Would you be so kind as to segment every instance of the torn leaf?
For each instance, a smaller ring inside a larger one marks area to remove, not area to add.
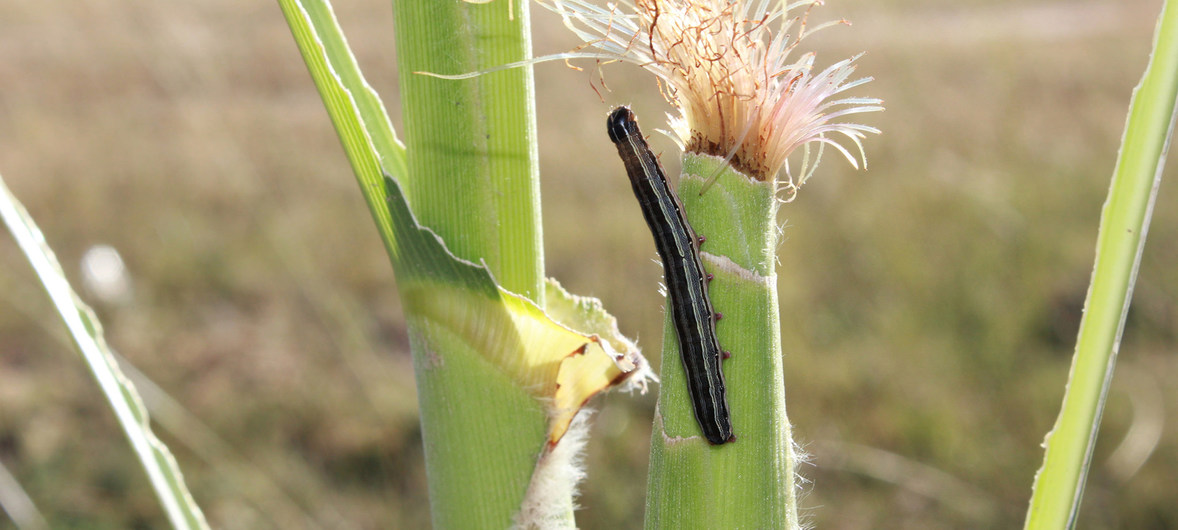
[[[439,236],[414,220],[398,182],[385,176],[388,204],[397,237],[391,249],[406,312],[432,323],[463,342],[534,397],[548,404],[548,443],[555,444],[563,436],[577,411],[593,396],[602,391],[626,383],[626,389],[645,388],[646,381],[654,376],[634,343],[619,333],[615,320],[596,299],[574,296],[550,279],[546,292],[548,314],[527,298],[499,287],[487,268],[452,255]],[[444,361],[434,369],[447,369]]]

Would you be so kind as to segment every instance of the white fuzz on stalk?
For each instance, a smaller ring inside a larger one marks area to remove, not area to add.
[[[586,475],[583,462],[585,445],[589,438],[591,410],[586,407],[577,413],[563,437],[553,446],[546,447],[538,461],[519,513],[514,518],[512,529],[548,529],[568,527],[572,523],[567,510],[567,499],[576,496],[577,485]]]

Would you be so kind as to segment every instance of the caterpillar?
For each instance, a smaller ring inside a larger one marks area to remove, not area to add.
[[[696,419],[708,443],[717,445],[736,440],[731,423],[721,362],[729,355],[720,349],[716,333],[716,321],[721,315],[714,311],[708,293],[708,283],[712,277],[704,270],[698,248],[703,241],[688,224],[681,202],[668,185],[663,168],[640,131],[634,113],[625,105],[612,110],[607,119],[609,138],[615,143],[632,185],[633,190],[655,241],[657,251],[663,263],[668,299]]]

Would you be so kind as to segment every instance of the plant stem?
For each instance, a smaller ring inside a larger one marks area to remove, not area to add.
[[[797,516],[794,486],[794,455],[785,407],[779,312],[776,286],[777,204],[773,184],[751,180],[714,157],[685,153],[679,195],[696,234],[707,237],[701,248],[705,268],[715,276],[708,289],[713,305],[724,316],[716,327],[720,344],[733,355],[723,364],[736,442],[711,447],[702,437],[692,410],[674,329],[668,317],[665,329],[660,391],[652,440],[646,522],[646,528],[797,528]],[[724,171],[705,194],[699,194],[705,180],[722,167]]]
[[[431,78],[414,72],[453,74],[471,72],[530,58],[530,29],[526,3],[501,1],[477,5],[460,1],[402,0],[393,1],[408,165],[404,188],[418,222],[436,232],[456,256],[474,263],[485,262],[500,286],[528,297],[543,307],[543,276],[533,83],[530,68],[510,69],[460,81]],[[542,404],[492,364],[454,329],[417,311],[424,298],[438,295],[426,284],[413,286],[414,297],[403,287],[420,402],[433,523],[438,528],[505,528],[519,509],[545,437],[547,417]],[[506,10],[514,4],[514,17]]]
[[[457,256],[472,261],[485,260],[500,286],[528,297],[543,307],[543,271],[533,76],[530,68],[513,68],[463,80],[438,79],[413,72],[452,74],[472,72],[530,58],[531,50],[527,3],[516,1],[513,21],[506,9],[511,2],[504,1],[478,5],[459,1],[397,0],[394,4],[404,123],[404,136],[408,149],[409,180],[403,186],[419,222],[437,232]]]

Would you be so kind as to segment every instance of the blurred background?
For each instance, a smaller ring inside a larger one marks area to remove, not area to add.
[[[30,210],[76,285],[104,321],[109,343],[136,368],[162,438],[175,451],[197,500],[218,528],[428,528],[427,491],[408,344],[392,271],[326,114],[275,2],[54,1],[0,3],[0,173]],[[821,528],[976,528],[1021,526],[1044,438],[1058,411],[1092,264],[1096,231],[1131,93],[1146,63],[1160,0],[1020,1],[834,0],[815,11],[814,20],[851,19],[806,40],[824,66],[864,50],[858,73],[877,78],[853,95],[883,97],[888,111],[859,119],[885,132],[866,141],[869,171],[855,171],[833,154],[781,215],[780,280],[788,407],[798,441],[809,454],[801,503],[806,520]],[[10,235],[0,234],[0,463],[54,528],[158,528],[167,522],[110,411]],[[651,76],[625,65],[607,66],[603,91],[590,63],[582,73],[555,62],[536,67],[547,271],[573,292],[600,297],[658,367],[661,327],[660,266],[602,122],[612,105],[630,102],[649,130],[662,125],[666,110]],[[1082,510],[1081,528],[1178,528],[1174,475],[1178,474],[1178,197],[1169,181],[1161,189]],[[641,528],[653,394],[599,397],[577,523],[587,528]],[[400,125],[391,10],[386,0],[341,1],[335,7],[364,72]],[[563,52],[577,44],[551,14],[533,5],[536,55]],[[672,142],[653,136],[672,174],[678,166]]]

